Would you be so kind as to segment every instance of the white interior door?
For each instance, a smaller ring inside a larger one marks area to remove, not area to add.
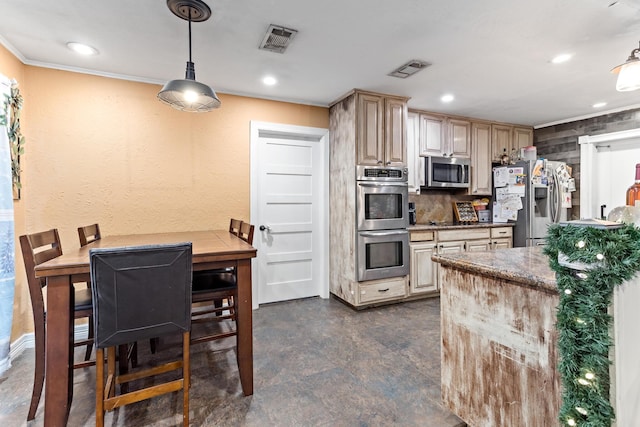
[[[258,251],[253,275],[254,291],[254,309],[258,304],[315,296],[328,298],[328,130],[304,127],[252,122],[252,145],[251,149],[252,189],[251,222],[255,225],[254,244]]]
[[[631,131],[619,132],[591,137],[581,137],[581,186],[580,190],[581,208],[580,217],[585,218],[601,218],[601,206],[605,204],[604,213],[605,217],[616,207],[625,205],[626,190],[635,180],[635,165],[640,162],[640,129]]]

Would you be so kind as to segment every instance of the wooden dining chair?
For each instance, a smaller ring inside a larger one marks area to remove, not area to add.
[[[254,226],[249,223],[243,222],[242,222],[240,226],[239,231],[237,235],[243,240],[250,244],[253,242]]]
[[[240,227],[243,221],[237,219],[231,218],[230,221],[229,232],[235,235],[239,235],[240,229]]]
[[[237,335],[236,317],[237,283],[236,271],[232,269],[224,271],[215,270],[201,271],[194,275],[192,289],[192,301],[194,305],[192,312],[192,324],[200,325],[205,324],[215,324],[220,326],[224,323],[228,325],[230,329],[216,328],[216,331],[199,334],[192,333],[191,343],[196,344],[224,338]],[[242,222],[239,228],[239,237],[251,245],[253,241],[254,226],[248,223]],[[224,305],[219,304],[219,301],[227,301]]]
[[[35,367],[32,396],[28,413],[27,420],[34,420],[42,392],[45,376],[46,311],[42,289],[46,286],[46,279],[35,277],[35,267],[47,261],[62,255],[62,249],[57,228],[46,231],[20,236],[19,239],[26,272],[33,315],[35,348]],[[73,312],[74,319],[91,318],[92,314],[92,299],[90,289],[83,288],[75,290]],[[84,368],[96,363],[89,360],[92,351],[93,341],[93,331],[90,327],[87,339],[75,341],[74,346],[86,346],[84,362],[75,363],[73,368]]]
[[[98,223],[85,226],[78,227],[78,232],[80,244],[81,247],[93,242],[101,239],[101,235],[99,225]]]
[[[183,426],[189,426],[190,340],[192,262],[192,244],[188,243],[153,245],[120,248],[98,248],[90,250],[90,267],[94,308],[95,339],[97,359],[96,372],[96,426],[104,426],[104,412],[164,394],[183,390]],[[123,374],[117,374],[115,369],[116,347],[132,342],[177,334],[182,334],[182,355],[179,359],[151,367],[145,367]],[[115,385],[152,377],[153,383],[134,390],[116,393]],[[182,375],[179,379],[168,378],[163,382],[159,375],[180,370]],[[107,371],[105,380],[104,359],[105,349],[107,354]]]
[[[128,361],[131,361],[134,368],[137,364],[137,343],[129,343],[131,344],[121,345],[119,349],[119,371],[122,373],[126,373],[128,369]],[[77,228],[80,245],[82,247],[101,239],[101,234],[98,222],[94,224],[83,226]],[[89,330],[89,336],[93,336],[93,323],[91,320],[88,324]],[[151,344],[152,352],[155,353],[155,349],[156,341],[152,339]],[[90,288],[90,282],[86,284]]]

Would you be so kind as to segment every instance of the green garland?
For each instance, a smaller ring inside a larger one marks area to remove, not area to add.
[[[557,313],[558,346],[559,356],[558,368],[562,381],[562,404],[559,416],[560,423],[565,426],[596,427],[610,426],[615,417],[609,398],[610,383],[609,366],[609,352],[612,342],[609,332],[612,318],[608,313],[615,287],[632,278],[640,268],[640,230],[631,224],[617,229],[599,229],[591,227],[563,226],[555,225],[550,227],[544,253],[549,256],[550,266],[555,271],[560,295],[560,301]],[[571,268],[561,265],[558,259],[559,254],[575,265]]]

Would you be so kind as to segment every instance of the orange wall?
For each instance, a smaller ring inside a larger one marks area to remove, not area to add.
[[[250,120],[327,128],[329,121],[327,108],[309,106],[221,94],[222,107],[212,112],[199,114],[179,112],[159,102],[155,97],[161,86],[22,65],[13,59],[14,69],[4,70],[4,57],[9,55],[0,51],[0,72],[8,76],[23,71],[19,82],[25,97],[23,129],[26,140],[22,177],[23,185],[19,224],[16,234],[57,227],[60,232],[63,248],[78,246],[77,226],[99,222],[103,234],[116,234],[215,228],[227,228],[230,216],[250,219]],[[14,339],[31,328],[15,327],[26,322],[24,313],[30,316],[28,300],[21,297],[14,321]],[[17,294],[26,295],[26,278],[17,271]],[[18,255],[15,262],[23,263]]]

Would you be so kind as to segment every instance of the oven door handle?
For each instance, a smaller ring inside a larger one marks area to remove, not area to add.
[[[360,181],[359,180],[358,185],[364,187],[388,187],[392,186],[403,187],[408,187],[408,183],[388,182],[364,182]]]
[[[379,237],[392,236],[397,235],[408,234],[408,230],[390,230],[388,231],[360,231],[359,234],[364,237]]]

